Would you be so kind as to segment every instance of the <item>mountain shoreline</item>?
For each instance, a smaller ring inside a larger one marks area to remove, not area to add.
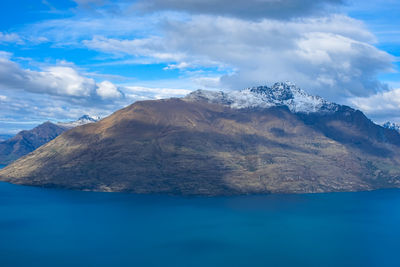
[[[321,98],[310,96],[291,84],[280,83],[272,88],[262,87],[238,93],[233,97],[212,93],[212,99],[206,99],[202,91],[200,97],[172,98],[160,100],[139,101],[98,122],[77,127],[62,134],[43,146],[0,171],[0,180],[20,184],[48,187],[57,187],[88,191],[125,192],[144,194],[155,193],[178,195],[237,195],[279,193],[301,193],[370,191],[375,189],[400,187],[400,133],[375,124],[362,113],[349,107],[327,102]],[[248,103],[251,107],[231,108],[238,100],[242,106]],[[311,112],[293,112],[292,108],[306,110]]]
[[[273,193],[269,192],[263,193],[242,193],[238,194],[234,193],[230,194],[187,194],[165,193],[140,193],[128,191],[111,191],[97,190],[83,189],[71,188],[60,186],[39,185],[35,185],[21,184],[10,182],[0,180],[0,183],[10,184],[11,185],[28,187],[37,188],[41,188],[50,190],[73,191],[87,192],[96,193],[108,193],[136,195],[142,196],[145,195],[160,196],[175,197],[192,198],[196,198],[223,197],[236,197],[257,196],[280,195],[304,195],[327,194],[354,193],[360,192],[361,193],[365,193],[378,191],[382,191],[393,190],[400,191],[400,187],[392,187],[372,189],[359,190],[349,191],[334,191],[314,192],[300,193],[286,192]],[[8,165],[0,166],[0,170]]]

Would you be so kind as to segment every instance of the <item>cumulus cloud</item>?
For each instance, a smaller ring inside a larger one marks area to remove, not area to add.
[[[0,85],[6,89],[18,89],[36,93],[43,93],[51,95],[73,97],[78,97],[89,98],[98,96],[103,99],[110,98],[115,98],[122,97],[122,95],[113,84],[107,81],[97,84],[94,79],[83,76],[74,68],[70,66],[53,66],[47,67],[40,71],[25,69],[21,67],[10,59],[6,57],[0,57]]]
[[[89,96],[91,91],[96,87],[95,80],[81,76],[76,70],[70,67],[56,66],[47,68],[42,71],[34,71],[22,68],[16,63],[8,59],[0,58],[0,84],[5,88],[21,89],[37,93],[45,93],[55,95],[82,96]]]
[[[100,83],[99,82],[96,92],[100,97],[104,99],[115,98],[119,98],[123,95],[121,93],[116,86],[112,83],[108,81],[104,81]]]
[[[400,88],[396,88],[398,89],[394,89],[378,93],[369,97],[358,97],[349,99],[348,101],[350,105],[354,106],[363,111],[369,116],[378,122],[381,123],[387,120],[391,120],[393,122],[400,122]]]
[[[332,9],[332,5],[342,4],[343,0],[282,0],[278,1],[274,0],[187,0],[183,1],[179,0],[140,0],[136,7],[142,10],[153,11],[165,10],[180,11],[196,14],[204,14],[228,16],[249,19],[258,19],[265,18],[282,19],[286,20],[294,18],[310,16],[311,15],[323,13],[328,7]]]
[[[134,99],[161,99],[171,97],[181,97],[186,95],[190,93],[192,91],[187,89],[165,88],[146,87],[142,86],[127,86],[125,87],[128,96]]]
[[[258,84],[289,80],[314,93],[327,97],[332,100],[338,100],[345,97],[372,95],[384,87],[376,78],[380,72],[391,71],[394,57],[372,46],[377,41],[361,22],[342,15],[333,15],[325,18],[311,18],[294,21],[263,20],[258,22],[232,18],[209,16],[193,16],[190,21],[169,20],[164,26],[163,35],[132,40],[98,37],[83,42],[90,48],[109,53],[122,53],[136,57],[151,57],[157,62],[163,61],[169,63],[170,69],[188,66],[217,66],[231,72],[220,79],[220,87],[238,89]]]

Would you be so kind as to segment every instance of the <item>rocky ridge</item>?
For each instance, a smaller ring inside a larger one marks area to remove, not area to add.
[[[201,100],[216,104],[221,104],[235,109],[258,108],[269,108],[275,106],[285,106],[289,108],[289,110],[296,113],[334,112],[338,110],[339,105],[329,102],[318,96],[314,96],[310,95],[303,90],[299,88],[294,84],[289,82],[282,82],[278,83],[275,83],[272,87],[264,86],[249,88],[239,91],[229,91],[231,92],[216,91],[198,90],[191,93],[184,99],[196,101]]]

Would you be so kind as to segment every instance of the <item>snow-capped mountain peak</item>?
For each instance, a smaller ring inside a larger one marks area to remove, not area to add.
[[[193,101],[197,100],[206,101],[211,103],[222,104],[236,109],[253,108],[268,108],[274,106],[287,106],[292,112],[299,113],[328,112],[332,112],[337,111],[339,105],[329,102],[318,96],[314,96],[310,95],[290,82],[280,82],[275,84],[271,87],[265,86],[261,86],[249,88],[240,91],[218,92],[214,91],[200,90],[195,91],[186,96],[185,99]]]
[[[385,128],[395,130],[399,132],[400,134],[400,124],[396,123],[388,122],[384,123],[382,126]]]
[[[89,123],[90,122],[96,122],[100,120],[100,117],[98,116],[93,116],[93,117],[88,115],[84,115],[80,117],[80,119],[79,117],[77,121]]]
[[[99,121],[101,118],[97,116],[93,117],[94,116],[84,115],[83,115],[75,121],[63,122],[58,122],[57,125],[63,127],[67,128],[71,128],[82,125]]]

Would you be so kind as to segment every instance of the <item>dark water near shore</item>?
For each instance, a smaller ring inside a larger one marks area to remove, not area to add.
[[[145,196],[115,193],[99,193],[44,189],[0,183],[0,266],[216,266],[399,266],[400,234],[400,190],[385,190],[372,192],[301,195],[285,195],[222,197],[213,198],[199,197],[191,198],[163,196]]]

